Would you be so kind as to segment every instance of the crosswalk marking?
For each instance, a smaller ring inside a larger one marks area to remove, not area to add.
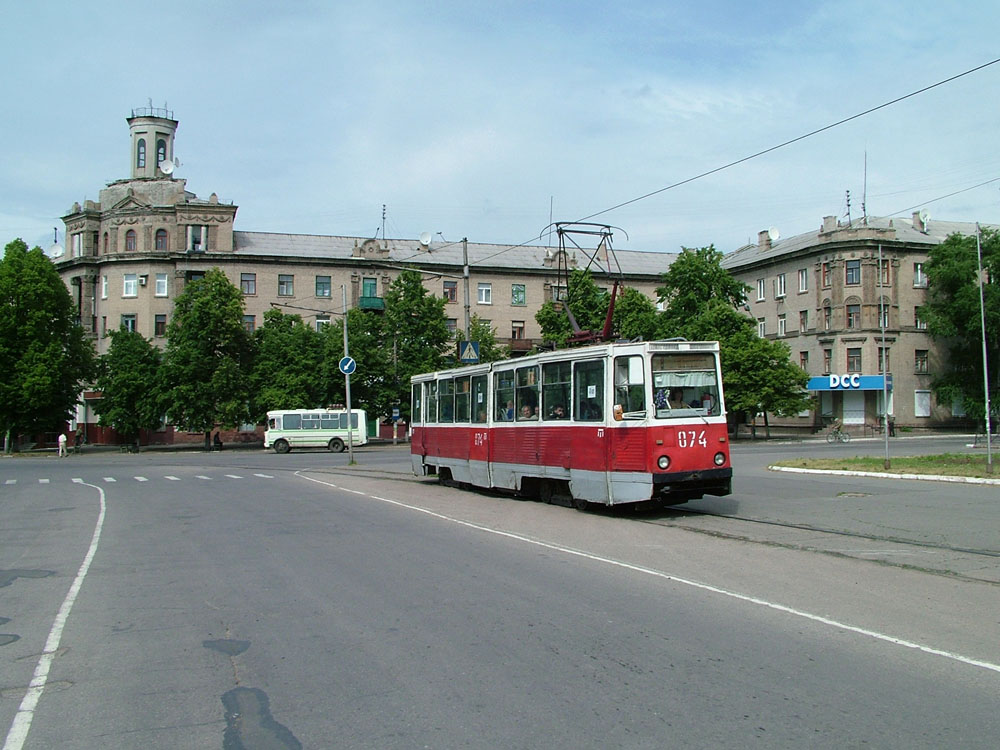
[[[47,484],[51,481],[47,478],[39,478],[38,482],[41,484]]]
[[[226,474],[225,476],[229,478],[236,479],[242,479],[243,477],[239,475],[231,474]]]
[[[135,476],[134,479],[139,482],[145,482],[149,480],[145,477],[141,476]]]
[[[113,483],[117,481],[114,477],[103,477],[104,481],[108,483]]]
[[[165,479],[172,481],[180,481],[179,477],[174,476],[170,475],[165,475]]]
[[[124,481],[112,476],[105,476],[100,479],[106,483],[116,483]],[[130,478],[137,482],[144,483],[151,481],[147,476],[134,475]],[[45,485],[53,484],[53,480],[49,477],[37,477],[37,483]],[[275,475],[256,472],[251,476],[264,479],[274,479]],[[238,480],[245,479],[245,475],[227,473],[222,476],[226,478]],[[217,477],[200,474],[193,477],[204,481],[214,481]],[[184,481],[181,477],[173,475],[164,475],[163,479],[170,481]],[[72,477],[69,481],[79,484],[88,484],[87,480],[80,477]],[[3,484],[8,486],[17,484],[19,480],[13,478],[3,479]]]
[[[271,475],[260,473],[255,473],[254,476],[262,478],[269,478],[267,479],[275,478]]]
[[[211,477],[210,477],[203,475],[196,475],[196,478],[200,479],[205,480],[211,481]]]
[[[5,484],[9,485],[16,484],[17,480],[15,479],[7,479],[5,482]]]

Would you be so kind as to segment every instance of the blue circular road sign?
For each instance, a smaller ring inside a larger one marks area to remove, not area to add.
[[[342,373],[346,375],[352,374],[356,369],[356,362],[353,358],[346,356],[339,361],[339,368]]]

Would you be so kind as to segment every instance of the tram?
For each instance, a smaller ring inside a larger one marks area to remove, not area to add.
[[[411,462],[416,476],[438,475],[439,480],[508,491],[549,501],[565,499],[578,508],[636,503],[678,504],[707,495],[730,495],[732,476],[718,343],[673,340],[630,343],[608,343],[417,375],[411,379]]]

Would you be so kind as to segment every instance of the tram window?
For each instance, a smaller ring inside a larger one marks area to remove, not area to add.
[[[545,419],[568,419],[570,412],[570,396],[571,362],[556,362],[543,364],[542,369],[542,412]]]
[[[646,392],[644,384],[643,365],[643,358],[639,356],[625,356],[615,358],[615,404],[621,405],[624,416],[633,418],[646,416]]]
[[[494,393],[496,408],[496,420],[501,421],[514,421],[514,399],[515,391],[513,370],[498,372],[494,376]]]
[[[417,383],[412,385],[411,414],[411,422],[414,424],[422,424],[422,384]]]
[[[438,421],[442,423],[449,423],[454,421],[454,409],[455,405],[454,394],[454,381],[450,379],[443,379],[438,382],[438,398],[439,416]]]
[[[464,376],[455,379],[455,422],[470,422],[470,376]]]
[[[721,414],[720,391],[716,375],[715,360],[711,354],[686,353],[657,354],[652,357],[652,394],[656,418],[664,418],[690,416],[694,414],[715,415]]]
[[[437,381],[430,381],[427,383],[426,402],[426,421],[432,422],[437,420]]]
[[[471,377],[471,401],[472,421],[475,423],[485,423],[487,420],[487,379],[486,375],[479,375]]]
[[[533,420],[538,418],[539,390],[538,365],[518,368],[516,372],[516,404],[518,420]]]
[[[575,363],[574,368],[574,419],[581,421],[603,421],[603,410],[604,398],[603,394],[604,378],[604,370],[603,361],[587,361]]]

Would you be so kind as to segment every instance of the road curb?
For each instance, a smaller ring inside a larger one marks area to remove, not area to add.
[[[843,470],[826,470],[770,465],[767,470],[791,473],[814,474],[876,478],[917,480],[989,485],[1000,485],[1000,479],[956,476],[882,472],[867,472]]]

